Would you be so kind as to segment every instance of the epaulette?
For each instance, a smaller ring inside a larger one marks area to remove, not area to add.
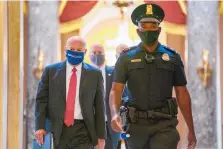
[[[174,55],[175,53],[175,57],[173,59],[175,65],[182,65],[183,67],[183,63],[178,52],[169,47],[163,45],[164,48],[169,51],[173,53]]]
[[[120,54],[120,56],[129,55],[129,56],[134,54],[134,50],[138,47],[136,46],[132,46],[134,47],[130,47],[123,50]]]
[[[178,52],[169,47],[168,47],[164,45],[162,45],[164,48],[171,52],[175,54],[178,54]]]
[[[125,53],[135,49],[137,46],[133,46],[128,48],[127,48],[123,50],[123,53]]]

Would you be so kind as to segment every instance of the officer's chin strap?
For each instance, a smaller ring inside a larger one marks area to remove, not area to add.
[[[149,54],[148,55],[145,51],[145,59],[147,63],[152,63],[154,59],[155,59],[153,55]]]

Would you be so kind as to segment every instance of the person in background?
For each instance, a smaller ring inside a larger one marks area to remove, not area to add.
[[[118,59],[120,55],[123,51],[128,49],[128,46],[125,44],[119,44],[116,48],[116,55],[115,53],[116,59]]]
[[[92,46],[91,44],[89,56],[91,64],[90,62],[90,64],[96,67],[102,71],[102,75],[104,80],[104,84],[105,96],[104,95],[105,111],[106,111],[104,114],[106,122],[107,134],[107,139],[105,145],[105,149],[116,149],[117,144],[120,138],[120,133],[118,133],[112,130],[111,127],[111,116],[109,108],[109,96],[112,84],[112,80],[113,76],[114,67],[110,67],[105,65],[105,51],[103,46],[99,44],[93,44]]]

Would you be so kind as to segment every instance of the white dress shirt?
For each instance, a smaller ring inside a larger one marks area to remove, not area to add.
[[[77,66],[76,67],[76,71],[77,69],[76,74],[77,80],[76,93],[74,113],[74,119],[79,119],[79,120],[83,119],[82,112],[81,112],[79,93],[80,83],[81,73],[82,67],[82,63]],[[72,70],[74,66],[73,66],[67,62],[66,63],[66,99],[67,101],[67,96],[69,88],[70,79],[73,72],[72,71]]]

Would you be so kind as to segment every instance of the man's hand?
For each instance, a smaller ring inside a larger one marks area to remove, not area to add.
[[[119,115],[114,115],[112,118],[111,122],[111,126],[114,131],[117,132],[122,132],[123,131],[122,128],[122,123],[121,119]]]
[[[46,135],[46,131],[43,129],[39,129],[41,130],[38,130],[35,132],[35,136],[37,141],[40,146],[42,146],[44,143],[44,135]]]
[[[96,149],[104,149],[105,145],[105,140],[103,139],[98,139],[98,145],[93,148]]]
[[[118,114],[119,109],[121,105],[121,100],[123,91],[125,84],[114,82],[113,81],[112,88],[110,94],[109,104],[110,104],[111,115],[112,117],[111,122],[111,126],[114,131],[118,132],[122,132],[122,122],[120,116]]]
[[[188,140],[188,145],[187,149],[195,149],[195,148],[197,141],[196,137],[194,133],[190,133],[189,131]]]

